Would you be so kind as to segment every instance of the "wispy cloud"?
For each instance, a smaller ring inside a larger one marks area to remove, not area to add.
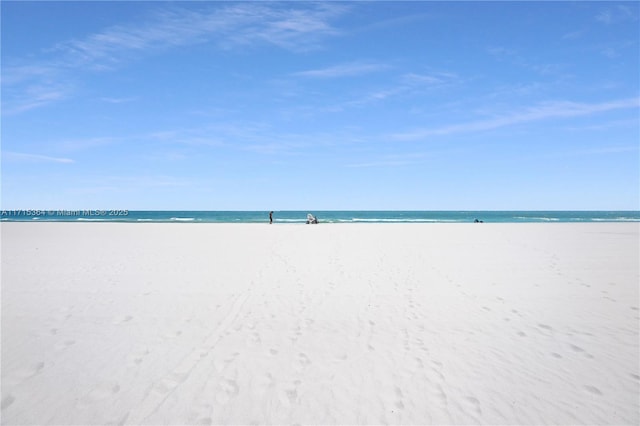
[[[638,46],[637,40],[623,40],[623,41],[604,43],[596,45],[595,48],[600,54],[610,59],[613,59],[625,56],[628,53],[633,52],[633,54],[636,54]]]
[[[41,78],[52,78],[59,72],[59,68],[51,64],[41,64],[19,65],[10,66],[5,64],[2,68],[2,82],[3,86],[9,86],[18,84],[23,82]]]
[[[602,10],[596,15],[595,20],[599,22],[607,25],[616,24],[625,21],[638,21],[638,10],[636,6],[635,10],[631,5],[618,4],[609,8]]]
[[[616,120],[605,122],[607,123],[590,124],[577,127],[568,127],[569,130],[583,131],[587,130],[594,131],[609,131],[616,128],[638,128],[638,124],[639,122],[637,118],[632,119]]]
[[[513,49],[508,48],[501,46],[489,46],[491,47],[487,47],[486,51],[491,55],[498,58],[515,56],[518,53]]]
[[[413,153],[393,155],[389,155],[375,160],[345,164],[347,168],[378,168],[401,167],[424,163],[425,158],[429,156],[428,154],[419,152],[421,153]]]
[[[62,41],[55,44],[38,61],[22,58],[4,58],[2,77],[3,95],[3,112],[13,114],[24,112],[69,97],[73,92],[69,90],[44,91],[45,86],[61,86],[60,79],[65,79],[70,88],[77,72],[92,72],[112,70],[141,57],[184,46],[205,43],[209,43],[221,49],[232,49],[239,46],[273,45],[296,52],[318,48],[324,38],[341,33],[331,24],[333,20],[349,10],[347,6],[331,3],[306,3],[299,5],[243,2],[239,3],[211,3],[198,8],[166,7],[150,16],[146,21],[111,26],[82,38]]]
[[[449,72],[432,72],[430,73],[406,73],[402,78],[405,83],[413,87],[432,87],[455,84],[461,80],[457,74]]]
[[[351,163],[346,165],[347,168],[380,168],[397,167],[401,167],[417,163],[415,161],[397,160],[379,160],[381,161],[376,161],[357,163]]]
[[[343,13],[347,9],[342,6],[330,4],[306,4],[302,7],[283,7],[259,3],[240,3],[229,6],[219,6],[203,8],[196,10],[175,7],[158,12],[146,22],[129,25],[121,25],[113,26],[82,39],[71,40],[57,44],[55,50],[67,55],[72,65],[91,65],[99,69],[112,67],[122,61],[130,59],[132,53],[144,53],[193,44],[212,42],[223,48],[232,48],[239,45],[266,43],[293,50],[304,50],[314,47],[321,37],[337,34],[337,30],[330,24],[331,19]]]
[[[8,115],[13,115],[21,113],[59,101],[66,98],[71,92],[68,87],[57,85],[50,86],[44,85],[29,85],[22,90],[19,97],[8,94],[5,94],[3,109],[3,114]]]
[[[21,162],[37,162],[60,163],[74,163],[74,160],[68,158],[54,157],[36,154],[25,153],[6,151],[2,151],[2,158],[8,161]]]
[[[593,104],[572,102],[551,102],[542,104],[513,113],[503,115],[488,119],[456,124],[440,127],[416,129],[408,132],[394,134],[390,137],[395,140],[404,141],[420,140],[431,136],[444,135],[490,130],[528,122],[550,119],[565,118],[583,116],[615,110],[638,108],[640,104],[640,98],[632,98]]]
[[[137,100],[139,98],[135,97],[123,97],[119,98],[115,97],[104,97],[100,98],[100,101],[112,104],[119,104],[132,102]]]
[[[506,62],[525,69],[533,71],[543,76],[561,73],[565,67],[565,65],[557,63],[545,63],[532,61],[528,55],[522,53],[517,50],[501,46],[492,46],[487,48],[486,47],[486,52],[496,60],[500,62]]]
[[[124,142],[127,138],[121,137],[97,136],[99,137],[93,137],[77,139],[68,139],[53,143],[51,144],[58,149],[66,151],[77,151]]]
[[[638,152],[639,150],[638,146],[613,146],[611,147],[599,147],[577,151],[574,152],[575,155],[595,155],[616,154],[630,152]]]
[[[328,78],[351,77],[384,70],[390,68],[386,65],[377,63],[361,63],[355,62],[353,63],[341,64],[323,68],[303,71],[294,73],[294,76],[314,78]]]
[[[373,90],[338,104],[325,108],[331,112],[340,112],[347,108],[357,107],[361,107],[385,101],[402,96],[419,96],[434,90],[461,84],[461,80],[457,74],[448,72],[414,73],[409,72],[397,77],[395,85],[391,85]]]
[[[584,36],[585,32],[584,30],[575,30],[577,31],[572,31],[564,34],[562,37],[563,40],[574,40],[582,38]]]

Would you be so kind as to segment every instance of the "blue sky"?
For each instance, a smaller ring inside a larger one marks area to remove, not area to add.
[[[621,2],[47,2],[2,1],[2,208],[262,210],[313,209],[519,210],[640,209],[639,2]]]

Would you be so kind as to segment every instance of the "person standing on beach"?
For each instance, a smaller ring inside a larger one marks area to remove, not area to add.
[[[273,211],[270,211],[269,216],[269,220],[270,222],[268,223],[272,224],[273,222]]]

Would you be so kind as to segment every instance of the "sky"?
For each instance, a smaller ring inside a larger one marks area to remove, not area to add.
[[[2,1],[1,131],[2,209],[251,210],[640,210],[640,11],[639,2],[219,2],[209,1],[189,2],[56,2]]]

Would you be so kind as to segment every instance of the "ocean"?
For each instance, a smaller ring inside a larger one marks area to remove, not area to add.
[[[307,212],[312,214],[318,218],[320,224],[335,223],[468,223],[477,220],[486,223],[581,222],[640,222],[640,211],[274,211],[274,224],[306,224]],[[269,211],[148,211],[126,210],[1,210],[1,221],[89,222],[180,223],[269,223]]]

